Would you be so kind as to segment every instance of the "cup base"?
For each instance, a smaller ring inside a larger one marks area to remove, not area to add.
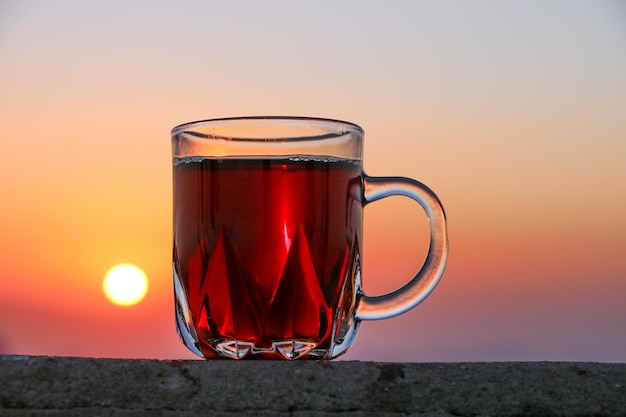
[[[194,318],[188,303],[183,285],[174,264],[173,268],[176,320],[176,327],[179,338],[191,352],[205,359],[216,359],[220,358],[237,359],[320,360],[327,360],[335,358],[343,354],[354,341],[360,322],[354,318],[354,307],[356,303],[356,297],[360,290],[360,277],[359,258],[358,253],[354,259],[353,267],[349,278],[345,280],[332,328],[330,332],[330,339],[326,340],[314,339],[297,339],[269,340],[262,346],[257,346],[253,341],[230,338],[215,338],[205,334],[194,325]]]
[[[254,359],[255,356],[264,357],[276,357],[280,359],[292,360],[301,358],[306,356],[318,359],[326,356],[326,350],[320,349],[315,349],[317,345],[316,341],[300,340],[293,340],[273,342],[270,348],[259,348],[250,342],[240,341],[233,339],[225,340],[208,341],[208,343],[215,351],[220,356],[235,359],[242,359],[247,358]]]

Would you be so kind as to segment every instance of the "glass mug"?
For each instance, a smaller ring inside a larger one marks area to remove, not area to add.
[[[361,321],[389,318],[401,314],[414,307],[428,296],[441,278],[447,259],[447,238],[445,214],[437,196],[420,182],[403,177],[369,177],[362,170],[363,130],[356,124],[335,120],[299,117],[245,117],[207,120],[179,125],[172,130],[174,205],[173,270],[177,331],[184,344],[194,353],[205,358],[264,359],[332,359],[344,353],[353,342]],[[430,221],[430,247],[422,268],[410,281],[396,291],[380,296],[366,296],[361,286],[362,217],[364,205],[391,195],[405,195],[417,201],[426,212]]]

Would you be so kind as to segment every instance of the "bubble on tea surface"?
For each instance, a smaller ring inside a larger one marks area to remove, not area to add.
[[[289,157],[289,160],[293,162],[317,162],[328,163],[345,162],[352,163],[357,165],[361,164],[359,160],[355,160],[340,158],[329,156],[305,155],[298,155]]]
[[[203,156],[189,156],[185,157],[174,157],[173,162],[174,166],[177,166],[182,164],[197,163],[203,162],[207,158]]]

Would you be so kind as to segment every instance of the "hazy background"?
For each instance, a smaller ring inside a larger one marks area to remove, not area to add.
[[[536,360],[626,361],[626,3],[619,1],[245,1],[0,1],[0,353],[159,358],[191,358],[174,331],[171,274],[171,164],[169,131],[175,124],[203,118],[252,115],[298,115],[344,119],[361,125],[366,130],[365,169],[371,175],[400,175],[416,178],[432,187],[444,203],[449,219],[450,254],[448,268],[438,288],[421,306],[398,318],[363,324],[357,342],[343,359],[405,361]],[[426,219],[416,204],[397,197],[366,207],[364,286],[373,295],[397,288],[416,271],[425,252]],[[116,307],[104,297],[101,284],[105,271],[119,262],[133,262],[147,272],[151,287],[144,301],[133,307]]]

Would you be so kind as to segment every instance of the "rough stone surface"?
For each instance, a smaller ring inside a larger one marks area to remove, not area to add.
[[[225,416],[371,416],[537,416],[626,416],[626,364],[586,363],[389,363],[357,362],[193,361],[173,361],[14,356],[0,356],[0,416]]]

